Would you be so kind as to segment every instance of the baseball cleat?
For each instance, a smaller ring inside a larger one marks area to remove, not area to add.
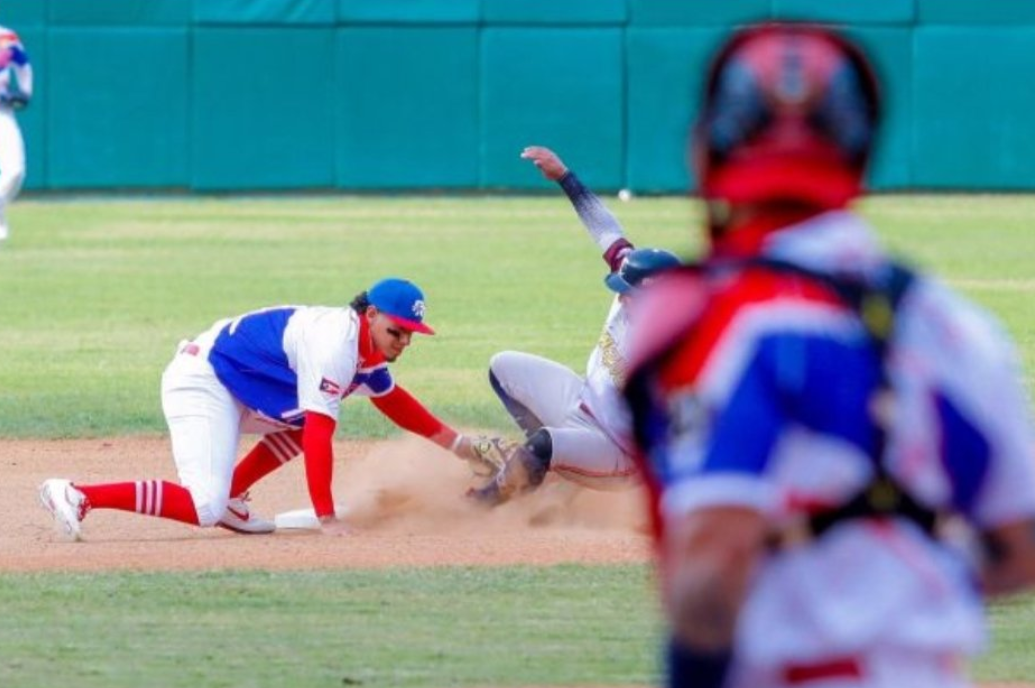
[[[76,541],[80,539],[80,524],[88,509],[85,496],[67,480],[61,479],[48,479],[42,483],[39,489],[39,498],[42,505],[52,516],[59,535],[70,541]]]
[[[483,506],[494,507],[504,503],[520,494],[533,491],[543,482],[548,469],[545,463],[524,446],[519,446],[514,449],[502,470],[483,487],[470,489],[466,496],[473,501]]]
[[[276,529],[275,523],[258,517],[250,511],[248,503],[250,496],[246,493],[238,497],[230,499],[222,519],[216,525],[220,527],[241,534],[266,534],[273,533]]]

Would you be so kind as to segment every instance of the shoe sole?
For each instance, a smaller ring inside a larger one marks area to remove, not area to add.
[[[215,526],[242,535],[267,535],[275,532],[275,527],[267,530],[246,530],[238,528],[223,522],[218,522]]]

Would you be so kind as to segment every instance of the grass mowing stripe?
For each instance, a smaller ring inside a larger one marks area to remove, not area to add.
[[[219,318],[277,303],[344,303],[378,277],[396,273],[416,280],[428,294],[428,318],[440,334],[420,340],[394,367],[399,380],[442,416],[455,423],[501,431],[511,426],[484,379],[488,359],[497,351],[514,348],[547,356],[581,371],[611,300],[601,283],[605,268],[566,200],[559,194],[534,197],[361,197],[19,202],[11,210],[16,233],[0,253],[0,351],[0,436],[68,437],[165,432],[158,396],[159,378],[178,339],[195,335]],[[1035,236],[1028,227],[1035,201],[1031,196],[883,197],[867,199],[861,207],[893,249],[932,269],[998,314],[1018,339],[1028,364],[1035,362],[1035,303],[1029,257],[1035,254]],[[683,198],[639,198],[628,204],[607,200],[637,245],[656,245],[692,255],[699,249],[699,206]],[[364,403],[345,404],[343,432],[354,437],[382,437],[396,430]]]
[[[0,648],[0,686],[30,688],[59,685],[110,688],[148,686],[324,686],[359,685],[371,687],[528,685],[645,684],[653,681],[657,626],[650,577],[645,566],[476,568],[288,573],[234,572],[172,574],[0,575]]]

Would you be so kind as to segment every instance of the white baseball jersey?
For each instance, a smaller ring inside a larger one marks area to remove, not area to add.
[[[631,451],[630,438],[630,417],[625,401],[618,391],[624,384],[627,368],[629,322],[628,315],[619,298],[615,296],[599,339],[587,362],[585,384],[581,394],[582,401],[607,435],[628,453]]]
[[[350,395],[381,396],[391,391],[395,385],[383,356],[375,351],[362,351],[359,318],[351,308],[284,306],[261,310],[217,323],[211,328],[209,336],[213,342],[208,358],[220,382],[247,408],[259,417],[300,428],[306,411],[313,411],[337,419],[342,398]]]

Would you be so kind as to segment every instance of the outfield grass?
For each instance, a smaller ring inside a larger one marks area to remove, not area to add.
[[[419,341],[395,367],[397,378],[445,418],[460,424],[503,429],[510,426],[485,382],[485,365],[493,352],[510,347],[540,353],[581,370],[610,302],[600,283],[605,269],[563,197],[528,198],[367,198],[18,202],[12,210],[13,237],[0,251],[0,437],[76,437],[164,431],[158,391],[160,373],[178,340],[201,331],[217,318],[276,303],[343,303],[382,275],[408,276],[426,288],[430,321],[441,334]],[[644,567],[571,567],[544,569],[444,569],[388,572],[41,575],[0,575],[0,686],[422,686],[646,684],[654,678],[657,615]],[[895,250],[936,271],[999,316],[1020,344],[1030,384],[1035,357],[1035,234],[1028,229],[1035,198],[1027,196],[889,197],[868,200],[861,208]],[[992,607],[996,651],[977,665],[978,678],[1020,681],[1035,678],[1035,599],[1028,597]],[[612,203],[634,241],[695,253],[698,207],[683,198]],[[342,431],[353,436],[382,436],[394,430],[361,400],[346,403]]]
[[[441,334],[420,340],[395,366],[397,378],[444,417],[461,424],[500,429],[509,426],[486,382],[485,368],[492,353],[509,348],[533,351],[581,369],[606,313],[610,298],[601,285],[605,267],[561,195],[529,198],[367,198],[21,202],[12,209],[14,236],[0,251],[0,436],[63,437],[163,431],[158,379],[178,340],[201,332],[216,319],[275,303],[344,303],[378,277],[394,274],[411,277],[425,288],[429,303],[429,320]],[[1035,285],[1030,256],[1035,255],[1035,235],[1028,226],[1035,213],[1035,198],[1027,196],[889,197],[868,200],[862,207],[894,249],[941,273],[967,293],[997,312],[1020,342],[1030,369],[1035,359]],[[684,198],[663,198],[611,203],[634,241],[692,254],[697,251],[697,206]],[[342,431],[353,436],[381,436],[395,431],[362,400],[345,404]]]
[[[110,688],[322,687],[361,686],[368,688],[553,685],[645,685],[654,678],[657,626],[649,578],[643,566],[599,567],[563,566],[547,568],[390,570],[313,573],[230,572],[174,574],[0,575],[0,685],[10,688],[51,688],[58,686]]]
[[[538,568],[460,568],[292,573],[288,572],[138,573],[0,575],[0,684],[6,688],[46,688],[71,684],[80,688],[312,687],[363,686],[367,688],[528,686],[656,685],[659,619],[648,569],[638,566]],[[1031,682],[1035,676],[1035,658],[1032,654],[1035,599],[1030,596],[992,605],[994,651],[977,662],[974,674],[980,681]]]

